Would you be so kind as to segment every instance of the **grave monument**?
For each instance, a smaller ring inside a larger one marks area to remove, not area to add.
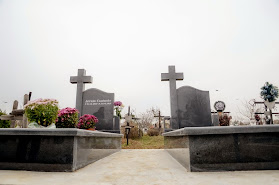
[[[171,122],[171,129],[178,129],[186,127],[195,127],[212,126],[210,106],[209,92],[200,90],[189,86],[183,86],[177,89],[176,88],[176,80],[183,80],[183,73],[175,73],[175,66],[169,66],[169,73],[161,73],[161,81],[169,81],[170,89],[170,94],[171,116],[170,120]]]
[[[10,120],[11,122],[11,123],[10,127],[15,129],[16,125],[16,121],[19,121],[19,125],[17,125],[18,126],[23,128],[27,128],[29,123],[28,122],[27,118],[24,113],[24,110],[22,109],[18,109],[18,102],[16,99],[13,104],[13,108],[11,113],[8,115],[4,115],[0,116],[0,120]],[[32,92],[29,92],[29,95],[27,94],[24,95],[23,105],[27,104],[28,102],[29,100],[30,102]]]
[[[208,91],[203,91],[187,86],[176,89],[174,81],[183,79],[183,75],[175,72],[174,66],[169,66],[169,74],[162,74],[162,81],[170,81],[171,113],[171,127],[173,131],[169,132],[163,134],[164,138],[164,147],[169,154],[181,164],[190,172],[219,171],[254,170],[279,170],[279,125],[246,126],[236,127],[218,127],[211,126],[211,116],[209,96]],[[216,102],[217,111],[223,111],[226,106],[222,102]],[[178,130],[173,130],[178,128]]]
[[[214,126],[220,126],[220,122],[219,119],[223,117],[225,113],[226,114],[230,114],[230,112],[224,112],[224,111],[226,107],[225,103],[222,101],[216,101],[214,104],[214,109],[218,112],[211,112],[212,114],[212,121]]]
[[[108,93],[100,90],[96,88],[93,88],[85,90],[85,83],[92,83],[92,76],[86,76],[86,71],[83,69],[78,69],[78,76],[70,76],[70,83],[77,84],[76,103],[76,109],[80,112],[79,117],[85,114],[89,114],[93,115],[97,117],[99,121],[96,125],[96,130],[107,132],[120,133],[120,122],[118,117],[113,116],[114,102],[114,93]]]

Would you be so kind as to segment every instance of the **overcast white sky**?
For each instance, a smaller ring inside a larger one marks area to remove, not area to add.
[[[259,99],[260,87],[267,81],[279,86],[279,0],[164,0],[143,0],[137,1],[127,0],[0,0],[0,73],[1,77],[0,108],[10,112],[13,100],[18,99],[22,105],[23,94],[33,91],[32,99],[41,98],[56,98],[60,103],[60,107],[75,106],[76,85],[70,84],[70,76],[75,76],[79,67],[87,70],[87,74],[93,76],[93,84],[86,85],[86,89],[93,87],[109,92],[115,92],[115,99],[123,102],[126,107],[130,105],[138,114],[153,106],[161,109],[164,115],[170,115],[169,98],[169,83],[160,81],[161,73],[168,71],[168,65],[176,65],[176,72],[184,72],[184,80],[177,82],[177,87],[188,85],[204,90],[210,91],[211,108],[216,100],[223,100],[227,105],[226,111],[231,111],[234,117],[241,100]]]

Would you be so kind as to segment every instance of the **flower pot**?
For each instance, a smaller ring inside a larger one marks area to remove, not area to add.
[[[270,102],[267,100],[268,101],[264,101],[264,104],[268,107],[266,108],[273,109],[275,106],[275,101]]]
[[[95,128],[89,128],[85,130],[95,131]]]

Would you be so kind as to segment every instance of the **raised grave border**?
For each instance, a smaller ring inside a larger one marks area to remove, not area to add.
[[[251,126],[203,127],[188,127],[166,133],[163,134],[164,138],[165,149],[169,152],[169,154],[173,157],[189,171],[194,172],[219,171],[229,171],[252,170],[279,170],[279,125],[262,125],[258,126]]]
[[[10,128],[0,129],[0,170],[17,170],[40,171],[56,172],[63,171],[74,171],[98,160],[121,150],[121,142],[122,134],[111,133],[70,128],[44,129],[32,129],[22,128],[18,129]]]

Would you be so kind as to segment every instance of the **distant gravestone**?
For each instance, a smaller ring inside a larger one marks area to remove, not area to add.
[[[213,126],[219,126],[219,115],[216,113],[212,115],[212,120]]]
[[[214,104],[214,109],[218,112],[211,112],[212,114],[212,118],[213,126],[221,126],[220,123],[220,119],[223,119],[224,114],[230,114],[230,112],[224,112],[224,111],[226,107],[225,103],[222,101],[216,101]]]
[[[177,89],[178,105],[178,117],[180,128],[188,127],[207,126],[211,126],[212,124],[211,116],[210,103],[209,92],[207,91],[202,91],[189,86],[184,86]]]
[[[96,125],[96,130],[108,132],[120,133],[120,122],[118,117],[113,116],[114,106],[114,93],[107,93],[98,89],[94,88],[89,89],[85,91],[85,83],[92,83],[92,76],[86,76],[86,71],[83,69],[78,69],[78,76],[73,76],[70,78],[70,82],[77,85],[76,104],[76,108],[79,112],[79,117],[85,114],[89,114],[93,115],[97,117],[99,121]]]
[[[195,127],[212,126],[210,106],[209,91],[202,91],[189,86],[183,86],[176,90],[176,80],[183,80],[183,73],[175,73],[175,66],[169,66],[169,73],[161,73],[161,81],[169,81],[170,89],[170,94],[171,116],[170,121],[171,125],[171,129],[178,129],[186,127]]]
[[[0,116],[0,120],[11,120],[10,128],[15,128],[16,124],[16,121],[18,121],[18,125],[16,125],[23,128],[27,128],[28,126],[28,121],[23,109],[18,109],[18,102],[16,99],[13,104],[13,108],[12,112],[8,115],[4,115]],[[31,96],[32,92],[29,92],[29,95],[27,94],[24,95],[24,98],[23,105],[26,105],[31,98]]]

